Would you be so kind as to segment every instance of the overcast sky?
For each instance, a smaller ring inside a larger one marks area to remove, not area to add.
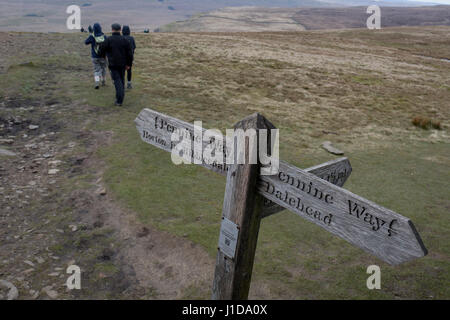
[[[435,3],[446,4],[450,4],[450,0],[409,0],[411,1],[426,2]]]

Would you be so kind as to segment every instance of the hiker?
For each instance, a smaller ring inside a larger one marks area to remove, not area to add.
[[[134,59],[134,55],[136,47],[136,46],[134,38],[130,35],[131,33],[129,26],[125,25],[124,25],[122,29],[122,34],[130,43],[132,51],[133,57]],[[132,81],[131,83],[132,75],[132,65],[128,66],[130,67],[127,71],[127,89],[132,89]]]
[[[116,23],[112,25],[112,35],[107,38],[100,47],[100,54],[106,54],[111,76],[114,82],[116,93],[116,97],[115,106],[122,106],[125,95],[125,89],[124,85],[125,81],[125,71],[129,69],[132,64],[133,58],[131,46],[130,42],[123,37],[120,32],[122,26]]]
[[[91,53],[94,70],[95,89],[99,89],[100,81],[103,87],[106,83],[106,62],[105,55],[100,53],[100,47],[102,43],[106,40],[106,36],[103,33],[100,24],[95,23],[93,27],[92,32],[86,40],[85,43],[87,45],[91,44]]]

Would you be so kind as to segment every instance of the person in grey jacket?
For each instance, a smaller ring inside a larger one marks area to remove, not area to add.
[[[100,81],[104,87],[105,86],[106,68],[107,65],[105,55],[100,54],[100,47],[105,40],[106,40],[106,36],[103,34],[102,29],[99,23],[95,23],[93,27],[92,32],[89,36],[85,41],[85,45],[91,45],[91,53],[94,70],[95,89],[99,89]]]
[[[122,29],[122,34],[130,43],[132,50],[133,57],[134,57],[134,53],[136,48],[136,46],[134,38],[129,34],[131,34],[130,27],[126,25],[124,25]],[[127,89],[132,89],[132,66],[130,66],[130,67],[127,71]]]

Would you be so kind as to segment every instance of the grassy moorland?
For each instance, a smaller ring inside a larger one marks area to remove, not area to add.
[[[199,167],[172,165],[169,154],[141,142],[132,121],[143,108],[148,107],[187,121],[202,120],[204,127],[224,130],[252,112],[261,112],[280,129],[281,158],[301,167],[307,167],[333,159],[319,146],[327,139],[345,151],[354,169],[346,188],[412,219],[430,253],[425,258],[395,267],[389,266],[295,215],[285,211],[263,221],[260,232],[250,297],[276,299],[450,299],[449,195],[450,167],[450,67],[449,28],[445,27],[388,29],[373,32],[366,30],[321,31],[292,33],[140,34],[136,36],[135,88],[127,94],[124,108],[113,107],[112,85],[95,92],[92,87],[88,50],[81,46],[82,35],[12,33],[2,35],[10,45],[2,57],[4,61],[0,80],[2,101],[18,96],[22,101],[51,100],[74,107],[52,115],[67,127],[77,126],[104,138],[94,146],[95,159],[88,171],[75,179],[63,174],[61,190],[91,188],[100,173],[112,202],[139,218],[136,222],[188,243],[206,253],[206,265],[193,262],[187,269],[203,275],[189,279],[188,272],[177,269],[177,261],[151,283],[155,288],[150,297],[159,298],[158,283],[178,281],[177,293],[167,298],[209,298],[225,182],[224,178]],[[366,268],[374,263],[382,267],[382,290],[371,291],[366,288]],[[441,130],[426,130],[413,126],[411,122],[414,117],[425,117],[441,123]],[[149,256],[146,267],[149,274],[162,267],[156,256]],[[0,116],[5,117],[21,110],[3,107]],[[86,262],[86,268],[94,273],[96,267]],[[119,237],[121,225],[116,225],[115,233]],[[78,153],[89,147],[81,144]],[[77,251],[67,243],[68,250]],[[23,43],[33,43],[33,49]],[[107,281],[100,277],[96,283]]]
[[[331,8],[314,6],[307,8],[273,8],[251,7],[229,7],[204,13],[200,13],[181,21],[170,22],[169,24],[160,26],[157,30],[161,32],[252,32],[257,31],[261,32],[313,30],[327,30],[350,28],[366,28],[367,15],[367,7],[349,7]],[[450,11],[450,6],[413,7],[382,7],[381,24],[383,28],[389,27],[450,25],[448,18]]]

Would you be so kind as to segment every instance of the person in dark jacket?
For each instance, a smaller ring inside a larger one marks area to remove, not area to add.
[[[134,38],[130,35],[131,33],[129,26],[125,25],[124,25],[122,29],[122,35],[130,42],[132,50],[133,58],[135,52],[136,46]],[[132,75],[132,67],[130,64],[130,68],[127,71],[127,89],[132,89],[132,81],[131,83]]]
[[[99,89],[100,81],[104,87],[105,86],[106,68],[106,60],[105,55],[100,54],[100,47],[102,43],[106,40],[106,36],[103,33],[100,24],[95,23],[93,27],[92,32],[89,36],[85,41],[85,45],[91,45],[91,53],[94,70],[95,89]]]
[[[125,89],[124,85],[125,81],[125,71],[129,69],[133,61],[133,56],[130,42],[121,35],[121,26],[118,24],[112,24],[112,35],[107,38],[100,47],[100,54],[106,54],[111,75],[114,82],[116,93],[116,98],[115,105],[121,106],[124,100],[125,94]]]

